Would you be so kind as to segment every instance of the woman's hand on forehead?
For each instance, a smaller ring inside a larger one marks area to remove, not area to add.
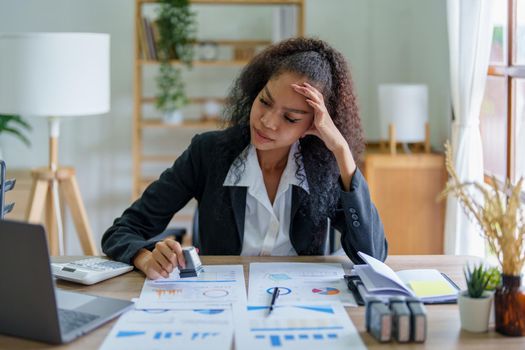
[[[305,97],[308,104],[313,108],[314,114],[313,122],[311,128],[306,131],[304,135],[314,135],[321,139],[332,152],[347,143],[344,138],[333,122],[331,117],[328,112],[324,102],[324,98],[321,92],[307,82],[300,84],[291,84],[292,88],[297,92]]]

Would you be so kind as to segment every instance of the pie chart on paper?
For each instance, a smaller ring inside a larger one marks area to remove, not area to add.
[[[316,288],[312,289],[312,291],[314,294],[327,295],[335,295],[340,293],[339,289],[328,287],[326,288]]]

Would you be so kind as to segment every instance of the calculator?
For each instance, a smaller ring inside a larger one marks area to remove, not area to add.
[[[134,266],[120,262],[96,257],[77,260],[66,263],[52,263],[51,266],[53,275],[57,278],[79,283],[87,285],[91,285],[104,280],[114,277],[132,270]]]

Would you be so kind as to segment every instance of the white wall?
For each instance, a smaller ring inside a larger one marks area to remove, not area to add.
[[[431,142],[433,146],[440,149],[449,132],[449,121],[451,117],[448,64],[448,44],[446,26],[446,1],[440,0],[327,0],[307,0],[307,34],[319,37],[328,41],[342,52],[350,62],[351,70],[357,89],[362,119],[367,139],[378,140],[380,136],[378,113],[377,86],[382,83],[420,83],[427,84],[429,88],[429,120],[431,131]]]
[[[98,242],[104,231],[129,203],[131,194],[131,139],[133,64],[133,30],[134,0],[0,0],[0,32],[33,31],[71,31],[104,32],[111,34],[111,112],[103,116],[85,117],[63,122],[60,140],[60,163],[75,166],[81,190],[92,227]],[[429,84],[431,137],[433,146],[440,147],[448,135],[450,114],[445,0],[306,0],[306,34],[325,39],[341,51],[349,60],[356,86],[367,139],[376,140],[379,136],[377,113],[377,85],[386,82],[405,82]],[[264,9],[247,13],[246,9],[235,8],[222,11],[218,8],[199,7],[200,34],[213,38],[223,37],[234,38],[241,32],[244,37],[271,38],[271,11]],[[0,144],[9,167],[28,168],[47,164],[47,126],[45,120],[29,119],[34,129],[31,133],[32,147],[27,148],[7,134],[0,137]],[[188,74],[190,94],[224,94],[236,73],[236,69],[213,70],[201,67]],[[68,219],[68,254],[80,253],[79,245],[73,237],[71,223]],[[191,135],[181,135],[175,138],[165,133],[164,138],[173,139],[178,146],[186,145]]]

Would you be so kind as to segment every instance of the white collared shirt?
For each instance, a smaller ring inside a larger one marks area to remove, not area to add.
[[[299,143],[297,142],[291,146],[286,166],[281,177],[273,205],[271,203],[265,186],[261,168],[259,164],[255,147],[250,144],[241,154],[238,158],[244,158],[244,171],[236,183],[235,166],[231,166],[222,186],[232,186],[247,187],[243,245],[241,255],[246,256],[266,256],[270,255],[279,256],[289,256],[297,254],[290,241],[289,234],[291,215],[292,193],[292,185],[299,186],[309,193],[308,185],[302,164],[302,156],[298,159],[302,181],[296,177],[297,167],[294,155],[298,150]]]

